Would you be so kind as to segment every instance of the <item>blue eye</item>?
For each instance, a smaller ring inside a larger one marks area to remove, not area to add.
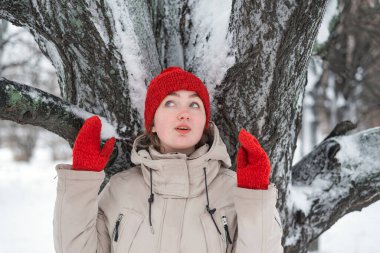
[[[165,106],[167,107],[171,107],[174,106],[174,102],[170,100],[169,100],[165,102]]]
[[[195,108],[200,108],[200,105],[196,102],[192,102],[190,105],[190,107]]]

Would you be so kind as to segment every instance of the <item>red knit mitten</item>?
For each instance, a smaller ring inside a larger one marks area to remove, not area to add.
[[[237,181],[238,187],[242,188],[257,189],[268,189],[270,173],[270,162],[268,156],[260,145],[257,139],[249,133],[244,129],[242,129],[239,134],[238,138],[242,146],[239,149],[237,155]]]
[[[107,140],[101,151],[100,148],[100,144],[101,122],[98,116],[92,116],[86,120],[84,124],[80,130],[76,138],[73,149],[73,164],[72,168],[75,170],[92,171],[102,171],[106,165],[112,153],[115,142],[115,138],[113,137]]]

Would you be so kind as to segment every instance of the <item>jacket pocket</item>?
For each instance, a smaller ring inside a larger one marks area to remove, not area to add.
[[[224,207],[220,209],[217,209],[213,215],[215,222],[212,219],[209,213],[202,214],[200,218],[201,218],[202,225],[204,230],[207,247],[208,252],[223,253],[232,251],[232,246],[237,226],[237,218],[235,209],[231,206],[232,207]]]
[[[131,246],[136,235],[143,220],[143,216],[135,211],[131,209],[123,209],[118,215],[115,222],[112,234],[112,252],[114,253],[121,252],[125,253],[130,251]]]

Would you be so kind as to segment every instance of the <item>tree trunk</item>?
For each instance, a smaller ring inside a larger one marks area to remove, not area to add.
[[[291,167],[297,136],[301,126],[302,104],[306,82],[305,73],[315,37],[318,31],[327,1],[241,1],[185,1],[175,0],[135,1],[129,0],[95,1],[25,1],[3,0],[0,9],[0,17],[28,28],[33,34],[42,51],[51,59],[57,71],[63,100],[52,99],[42,99],[42,107],[46,106],[46,111],[40,111],[34,106],[39,97],[48,98],[48,94],[33,95],[25,86],[3,79],[0,84],[1,111],[0,118],[41,126],[60,135],[72,143],[84,117],[71,108],[79,107],[85,111],[103,116],[116,128],[120,144],[115,149],[115,156],[110,163],[110,170],[118,171],[130,164],[125,138],[133,139],[142,129],[143,103],[148,82],[163,68],[172,65],[178,65],[198,75],[208,87],[212,100],[213,119],[219,127],[233,161],[238,146],[237,135],[241,127],[256,135],[271,159],[272,171],[271,181],[280,189],[278,204],[284,226],[284,244],[286,252],[306,252],[308,244],[334,223],[338,218],[351,211],[368,205],[378,198],[376,183],[380,177],[377,173],[364,173],[354,179],[356,188],[346,182],[351,175],[339,177],[343,171],[370,166],[362,160],[348,160],[343,156],[349,152],[342,143],[347,139],[358,140],[361,148],[373,153],[362,153],[369,159],[380,160],[372,156],[379,142],[378,130],[353,137],[342,137],[324,142],[294,168]],[[312,202],[308,211],[299,209],[293,195],[295,188],[318,179],[311,171],[317,171],[317,175],[326,176],[326,184],[304,196],[311,199],[321,198]],[[333,210],[329,204],[332,199],[341,206],[340,211]],[[16,101],[26,106],[12,106],[14,93],[21,97]],[[332,194],[343,186],[342,196]],[[59,131],[63,127],[68,127],[69,131]],[[325,193],[327,185],[331,191]],[[377,168],[373,162],[371,169]]]

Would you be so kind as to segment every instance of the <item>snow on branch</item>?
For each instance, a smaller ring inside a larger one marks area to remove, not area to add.
[[[2,78],[0,80],[0,119],[9,120],[22,124],[29,124],[41,127],[55,133],[59,136],[65,139],[73,146],[78,132],[86,119],[94,115],[66,102],[60,98],[36,88]],[[105,140],[114,135],[117,139],[116,147],[106,170],[108,178],[117,172],[129,167],[130,161],[129,155],[130,153],[132,142],[130,139],[122,138],[116,133],[115,127],[108,123],[105,118],[100,117],[102,124],[101,138]]]
[[[292,168],[292,179],[293,185],[291,188],[290,199],[288,203],[290,209],[294,209],[291,215],[289,224],[297,229],[290,229],[290,239],[286,240],[286,245],[290,246],[298,243],[309,242],[318,236],[333,225],[339,218],[352,211],[359,210],[380,199],[380,126],[347,136],[338,136],[329,138],[316,147],[314,150]]]
[[[13,121],[22,124],[29,124],[42,127],[66,139],[72,146],[78,131],[83,124],[84,120],[94,115],[79,108],[65,101],[60,98],[36,88],[2,78],[0,80],[0,108],[2,109],[0,113],[0,118]],[[102,129],[101,136],[103,140],[113,136],[119,138],[114,127],[107,122],[105,118],[99,117],[102,121]]]
[[[32,87],[2,78],[0,81],[0,118],[13,121],[22,124],[29,124],[42,127],[56,134],[65,139],[72,145],[73,145],[76,135],[83,122],[83,118],[81,118],[71,110],[72,105],[53,95]]]

